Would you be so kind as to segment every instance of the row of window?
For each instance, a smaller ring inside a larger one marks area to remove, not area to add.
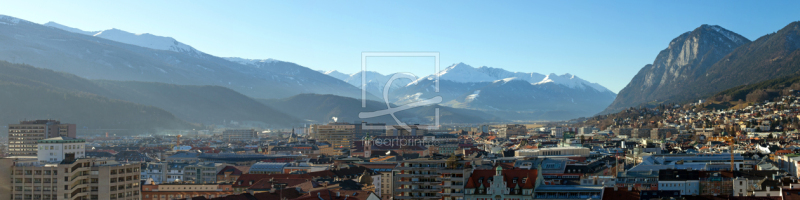
[[[28,178],[15,178],[14,182],[17,183],[57,183],[57,179],[56,178],[50,179],[52,178],[32,178],[34,179]]]
[[[56,175],[58,175],[57,170],[16,170],[14,172],[15,175]]]

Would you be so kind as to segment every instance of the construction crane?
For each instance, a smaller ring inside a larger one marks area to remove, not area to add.
[[[728,136],[725,136],[721,137],[713,137],[708,140],[713,141],[725,142],[728,143],[729,147],[729,151],[731,158],[730,164],[731,166],[731,171],[734,171],[735,167],[734,162],[734,156],[733,147],[736,142],[736,138],[734,137]]]

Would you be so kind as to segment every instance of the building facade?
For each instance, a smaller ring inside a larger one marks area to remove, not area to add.
[[[19,200],[28,199],[51,200],[140,200],[140,181],[139,176],[140,164],[109,164],[105,161],[92,158],[73,159],[69,157],[62,162],[40,163],[37,159],[22,160],[18,158],[6,158],[0,159],[0,168],[10,170],[10,173],[0,173],[0,182],[7,183],[0,185],[0,200]]]
[[[231,141],[244,140],[248,140],[257,139],[258,137],[258,133],[256,130],[252,129],[232,129],[230,130],[224,130],[222,136],[223,136],[223,140]]]
[[[460,200],[464,199],[464,189],[466,178],[469,177],[472,170],[472,160],[452,156],[449,158],[438,159],[432,158],[423,158],[407,160],[402,161],[393,171],[394,182],[393,189],[393,193],[394,199],[425,199]]]
[[[34,120],[32,121],[22,121],[18,124],[10,124],[8,127],[8,156],[37,156],[37,142],[44,139],[56,137],[65,137],[76,138],[76,124],[61,124],[60,121],[52,120]]]
[[[81,158],[85,157],[85,140],[81,139],[77,139],[68,137],[61,136],[59,137],[50,138],[38,141],[38,146],[37,157],[40,162],[53,162],[57,161],[62,160],[67,156],[65,155],[71,154],[75,156],[75,158]]]
[[[355,133],[355,125],[347,123],[332,123],[325,125],[312,125],[312,136],[318,141],[322,141],[327,142],[331,144],[333,148],[351,148],[352,140],[353,136]]]
[[[499,166],[494,170],[474,170],[467,182],[465,188],[465,193],[464,200],[499,199],[528,200],[533,199],[533,193],[537,185],[537,169],[520,169],[504,170]]]
[[[233,190],[230,184],[163,184],[159,185],[142,185],[142,200],[161,200],[184,199],[188,199],[196,197],[214,198],[227,196],[233,194]]]

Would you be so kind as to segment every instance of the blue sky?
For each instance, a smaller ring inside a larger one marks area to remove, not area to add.
[[[6,1],[0,9],[0,13],[39,23],[51,21],[90,31],[116,28],[132,32],[169,36],[209,54],[226,57],[269,58],[293,62],[318,70],[336,70],[352,73],[361,69],[361,51],[440,51],[442,68],[460,62],[475,66],[499,67],[512,71],[564,74],[570,73],[592,82],[597,82],[616,92],[622,89],[644,65],[652,62],[658,52],[666,47],[670,40],[703,24],[721,25],[752,40],[778,30],[791,22],[800,20],[800,4],[796,1],[513,1],[283,1],[272,2],[250,1],[110,1]],[[432,64],[426,64],[431,59],[413,59],[405,61],[371,63],[367,69],[384,73],[409,72],[422,76],[432,73]]]

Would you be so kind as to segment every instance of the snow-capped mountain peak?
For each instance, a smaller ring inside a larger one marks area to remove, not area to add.
[[[266,59],[249,59],[237,57],[224,57],[226,60],[244,65],[255,65],[259,63],[269,63],[278,62],[279,60],[274,59],[270,58]]]
[[[4,15],[0,15],[0,24],[7,25],[15,25],[20,23],[20,21],[25,21],[18,18],[13,17]]]
[[[93,36],[99,32],[101,31],[84,31],[80,29],[70,27],[60,24],[59,24],[55,22],[51,21],[44,24],[43,25],[59,29],[64,30],[70,32]]]
[[[440,79],[463,83],[468,82],[491,82],[497,80],[498,78],[490,76],[490,75],[479,70],[473,67],[463,63],[458,63],[448,67],[436,74],[430,76],[434,76],[438,75]]]
[[[80,29],[70,27],[53,22],[49,22],[42,25],[64,30],[70,32],[93,36],[102,38],[118,42],[139,46],[154,49],[171,51],[185,53],[198,57],[203,55],[203,53],[186,44],[180,42],[173,38],[169,37],[159,36],[147,33],[141,34],[136,34],[114,28],[100,31],[84,31]]]
[[[717,32],[721,34],[725,37],[734,42],[734,43],[741,44],[745,42],[738,36],[733,32],[726,29],[718,25],[705,25],[703,26],[707,26]]]
[[[495,68],[484,66],[476,68],[463,63],[458,63],[448,67],[436,74],[421,78],[411,83],[417,83],[424,80],[433,80],[437,74],[440,80],[445,80],[462,83],[477,82],[495,82],[502,81],[507,82],[511,80],[523,80],[533,84],[538,84],[553,83],[570,87],[571,88],[584,88],[585,85],[601,92],[610,91],[606,88],[596,83],[592,83],[579,78],[576,76],[568,73],[559,76],[553,73],[546,75],[537,73],[517,72],[511,72],[501,68]]]
[[[576,76],[569,73],[566,73],[560,76],[554,73],[550,73],[550,74],[540,81],[532,84],[536,85],[549,83],[553,83],[567,86],[571,88],[584,88],[585,85],[601,92],[609,91],[608,89],[596,83],[592,83],[579,78]]]
[[[352,76],[349,74],[342,73],[340,72],[335,70],[331,70],[329,71],[323,71],[322,73],[333,77],[344,81],[347,82],[348,82],[348,79]]]

